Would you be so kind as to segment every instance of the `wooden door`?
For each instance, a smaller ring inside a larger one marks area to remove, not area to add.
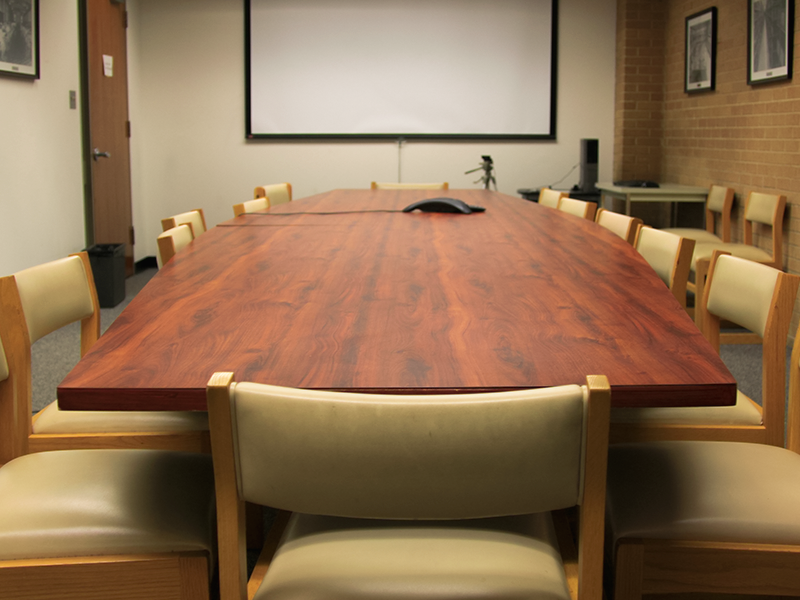
[[[87,204],[89,210],[88,221],[92,235],[90,241],[96,244],[125,244],[126,275],[133,274],[133,244],[129,136],[126,36],[127,18],[124,0],[84,0],[85,48],[85,70],[87,82],[88,122],[87,144],[91,199]]]

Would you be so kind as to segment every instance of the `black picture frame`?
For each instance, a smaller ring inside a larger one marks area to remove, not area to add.
[[[39,0],[8,0],[0,4],[0,75],[7,75],[35,79],[39,79]]]
[[[791,79],[792,73],[794,14],[794,0],[748,0],[748,59],[747,82],[750,85]]]
[[[685,34],[685,92],[690,93],[715,90],[717,26],[717,10],[715,6],[686,17]]]

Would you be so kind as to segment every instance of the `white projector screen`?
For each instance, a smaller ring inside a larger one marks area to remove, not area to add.
[[[246,132],[248,138],[293,137],[351,137],[555,139],[555,99],[557,0],[245,0],[246,66]]]

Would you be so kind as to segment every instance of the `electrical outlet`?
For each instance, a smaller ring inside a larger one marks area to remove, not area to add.
[[[76,109],[77,107],[77,96],[76,91],[70,89],[69,94],[69,105],[70,109]]]

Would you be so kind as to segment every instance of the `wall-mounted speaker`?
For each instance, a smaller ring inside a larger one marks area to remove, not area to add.
[[[599,140],[595,139],[581,139],[580,162],[580,174],[579,187],[581,192],[588,193],[595,192],[595,184],[597,183],[598,173]]]

